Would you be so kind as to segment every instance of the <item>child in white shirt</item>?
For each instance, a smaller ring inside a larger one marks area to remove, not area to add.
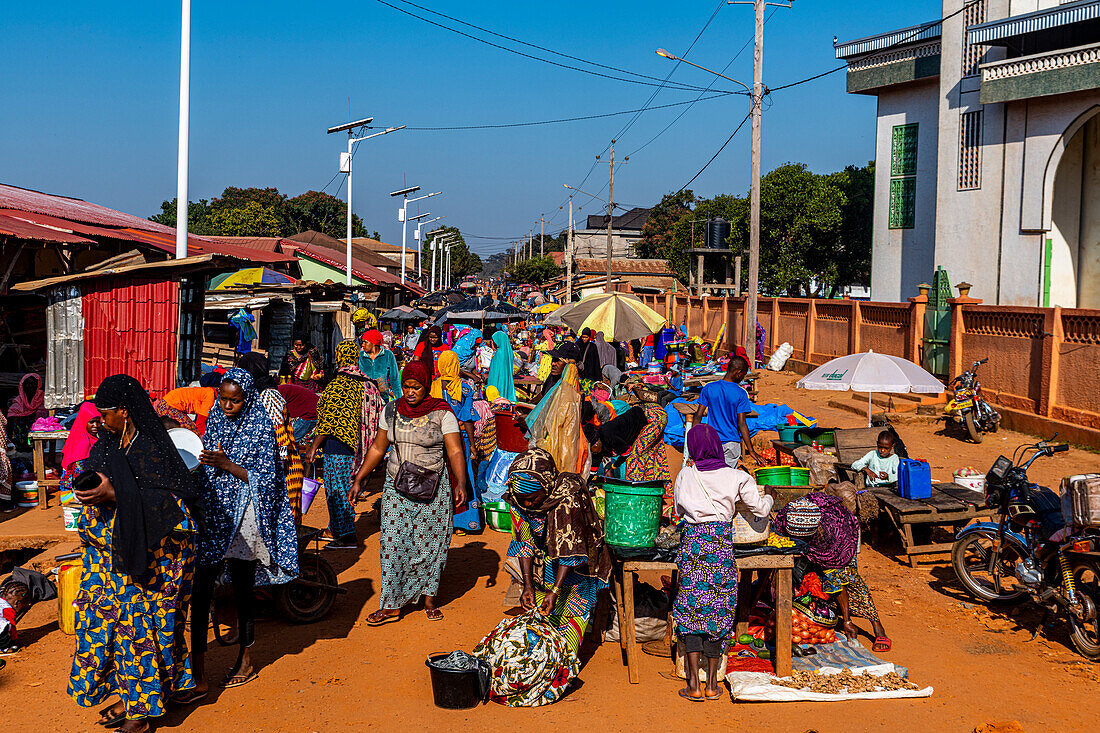
[[[888,431],[884,430],[878,436],[876,449],[869,452],[861,458],[852,463],[852,469],[863,473],[867,477],[866,486],[873,487],[896,485],[899,463],[899,458],[894,451],[894,436]]]

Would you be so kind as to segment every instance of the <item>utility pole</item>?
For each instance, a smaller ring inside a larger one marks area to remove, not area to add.
[[[572,303],[572,280],[573,258],[573,195],[569,196],[569,227],[566,246],[566,267],[567,271],[566,276],[566,304]]]
[[[436,255],[438,236],[434,237],[433,238],[430,246],[432,255],[431,264],[431,271],[429,288],[429,292],[434,292],[436,288]]]
[[[614,151],[615,140],[612,139],[610,149],[610,170],[607,209],[608,214],[607,233],[606,256],[606,275],[605,292],[611,292],[612,266],[612,248],[613,198],[614,172],[615,162],[615,149]]]
[[[752,130],[750,216],[750,237],[748,279],[748,295],[746,300],[745,337],[744,345],[747,353],[751,353],[750,367],[755,365],[755,356],[761,216],[761,119],[763,88],[762,82],[764,15],[766,0],[754,0],[755,19],[754,64],[754,73],[752,103]],[[750,343],[754,345],[753,351],[749,352]]]
[[[178,142],[177,196],[176,203],[176,259],[188,257],[188,181],[189,159],[189,114],[191,1],[183,0],[181,19],[181,47]]]
[[[544,226],[546,222],[544,216],[540,215],[540,258],[545,257],[544,242]]]

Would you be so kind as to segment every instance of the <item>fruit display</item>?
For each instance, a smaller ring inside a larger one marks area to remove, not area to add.
[[[817,644],[835,643],[838,639],[835,630],[820,625],[797,609],[792,612],[792,643],[812,645]],[[767,638],[775,638],[775,619],[773,615],[767,621],[765,627]]]

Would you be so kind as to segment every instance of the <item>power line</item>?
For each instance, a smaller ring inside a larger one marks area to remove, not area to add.
[[[457,131],[491,129],[514,128],[547,125],[606,118],[644,112],[647,108],[634,109],[613,112],[554,119],[512,123],[485,124],[450,126],[406,126],[406,130],[417,131]],[[722,92],[700,99],[683,101],[656,106],[647,109],[658,109],[674,107],[687,104],[693,104],[697,101],[705,101],[729,96],[731,93]],[[748,94],[745,92],[731,92],[735,94]],[[376,129],[374,126],[367,129]]]
[[[562,63],[523,52],[479,37],[399,7],[385,0],[375,0],[396,11],[437,27],[447,30],[480,43],[533,60],[562,68],[612,80],[647,86],[667,86],[657,77],[652,77],[634,72],[623,72],[644,78],[635,79],[607,74],[580,67]],[[679,91],[703,91],[702,87],[677,83],[673,88]],[[647,81],[643,79],[654,79],[657,81]]]
[[[729,137],[696,174],[686,183],[678,189],[677,193],[681,192],[694,182],[718,156],[751,117],[752,111],[749,112]]]

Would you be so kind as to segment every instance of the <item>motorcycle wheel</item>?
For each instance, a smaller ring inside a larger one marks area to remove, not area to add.
[[[282,587],[276,598],[276,602],[281,615],[289,621],[302,624],[319,621],[328,613],[334,602],[336,593],[326,588],[304,585],[295,581],[291,581]],[[336,573],[328,562],[315,553],[304,553],[299,556],[299,579],[332,586],[337,585]]]
[[[970,439],[975,443],[981,443],[983,439],[983,434],[977,424],[974,416],[974,412],[972,411],[965,414],[965,423]]]
[[[1090,560],[1074,560],[1071,565],[1071,570],[1075,583],[1076,591],[1085,607],[1085,619],[1079,619],[1070,612],[1070,635],[1072,643],[1081,655],[1091,660],[1100,660],[1100,563]]]
[[[1026,589],[1015,576],[1015,564],[1025,558],[1015,544],[1003,543],[998,564],[990,572],[988,564],[996,538],[995,533],[975,532],[956,542],[952,550],[952,564],[958,580],[969,594],[985,602],[1011,603],[1023,600],[1027,595]]]

